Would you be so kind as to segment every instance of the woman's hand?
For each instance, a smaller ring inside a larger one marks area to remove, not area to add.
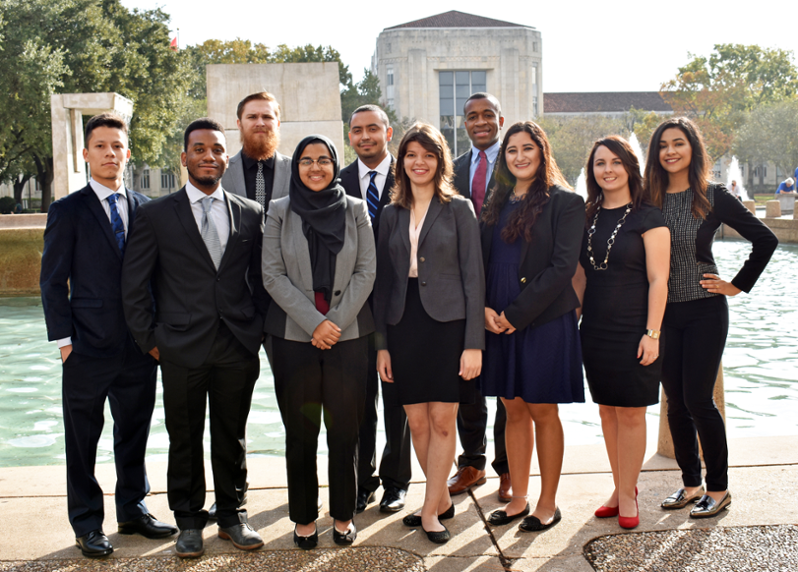
[[[339,327],[329,320],[324,320],[315,329],[312,336],[312,345],[323,350],[331,349],[331,348],[340,338],[341,334],[341,330]]]
[[[505,315],[504,310],[499,317],[497,321],[497,326],[506,334],[510,334],[515,333],[516,329],[507,319]]]
[[[501,328],[498,324],[499,316],[496,311],[489,307],[485,307],[485,326],[486,330],[495,334],[501,334],[505,328]]]
[[[393,383],[393,379],[390,354],[388,350],[379,350],[377,357],[377,370],[383,382],[389,383]]]
[[[716,274],[706,273],[702,276],[706,279],[700,281],[700,285],[708,291],[714,293],[730,296],[734,296],[740,293],[742,291],[732,284],[723,280]]]
[[[652,338],[646,334],[644,334],[641,339],[638,347],[637,358],[641,358],[640,365],[647,366],[653,363],[659,357],[659,339]]]
[[[475,378],[480,375],[482,363],[482,350],[476,349],[465,349],[461,355],[459,375],[465,380],[470,380]]]

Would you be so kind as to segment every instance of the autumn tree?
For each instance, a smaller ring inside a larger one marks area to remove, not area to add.
[[[775,164],[782,173],[791,174],[798,164],[798,99],[791,99],[778,103],[759,107],[750,113],[738,131],[733,147],[734,154],[741,160],[751,163],[764,163],[769,161]]]

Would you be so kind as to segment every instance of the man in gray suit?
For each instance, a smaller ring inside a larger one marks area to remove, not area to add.
[[[229,160],[229,166],[222,179],[222,186],[227,191],[254,200],[260,204],[265,215],[271,199],[279,198],[288,194],[291,160],[277,151],[280,140],[280,106],[273,94],[264,91],[248,95],[237,105],[237,124],[243,149]]]

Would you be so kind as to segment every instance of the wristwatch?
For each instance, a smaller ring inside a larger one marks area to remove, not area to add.
[[[659,339],[660,335],[661,335],[661,331],[659,330],[648,329],[645,334],[653,339]]]

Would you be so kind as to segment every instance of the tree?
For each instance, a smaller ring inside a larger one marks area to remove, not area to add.
[[[741,160],[758,163],[773,162],[782,173],[791,174],[798,164],[798,99],[792,99],[778,103],[760,107],[751,112],[739,130],[733,148],[735,155]]]
[[[731,147],[735,131],[745,120],[746,114],[760,105],[777,102],[794,96],[798,91],[798,71],[792,61],[792,53],[781,49],[764,49],[758,46],[747,46],[739,44],[717,44],[709,57],[687,54],[692,60],[678,70],[676,77],[664,83],[661,88],[661,95],[672,107],[676,115],[684,115],[693,119],[702,130],[710,155],[715,158],[725,155]]]

